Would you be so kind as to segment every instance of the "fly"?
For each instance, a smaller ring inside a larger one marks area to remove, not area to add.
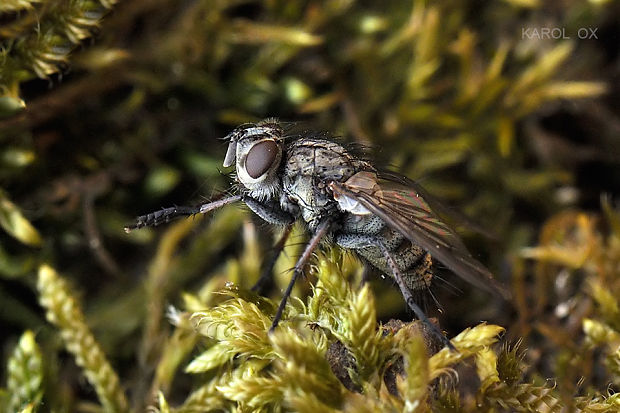
[[[162,224],[176,217],[204,213],[235,202],[243,202],[267,223],[286,226],[282,237],[276,246],[278,254],[282,249],[293,224],[300,220],[305,223],[311,235],[309,241],[294,268],[293,273],[273,320],[271,331],[279,324],[287,300],[296,281],[322,239],[354,252],[366,262],[395,280],[407,304],[419,319],[428,324],[446,346],[453,347],[437,327],[431,323],[414,299],[414,293],[429,288],[433,277],[432,264],[435,259],[472,285],[508,298],[509,294],[493,277],[489,270],[471,256],[457,234],[441,220],[437,213],[441,207],[433,202],[414,181],[394,173],[378,170],[369,162],[354,155],[340,144],[323,137],[287,135],[277,119],[267,119],[257,123],[239,126],[225,137],[229,141],[223,167],[235,166],[238,193],[197,207],[171,207],[138,217],[133,225],[124,228],[128,232],[138,228]],[[271,274],[276,254],[255,287],[259,288]]]

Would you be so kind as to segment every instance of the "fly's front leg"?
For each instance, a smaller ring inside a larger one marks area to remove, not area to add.
[[[235,195],[195,207],[179,206],[166,208],[144,215],[138,217],[133,225],[129,225],[124,227],[125,232],[129,232],[133,230],[149,226],[155,226],[169,222],[175,218],[182,216],[188,216],[200,213],[206,213],[231,203],[241,200],[241,195]]]
[[[444,346],[448,346],[451,350],[455,349],[451,342],[446,338],[438,327],[430,321],[423,311],[416,303],[412,293],[407,286],[404,277],[393,256],[382,240],[377,237],[359,234],[341,234],[336,237],[336,243],[344,248],[355,249],[374,246],[380,249],[394,278],[397,283],[408,306],[413,311],[417,318],[428,326],[432,332],[440,339]]]
[[[273,201],[267,202],[262,202],[248,196],[243,196],[242,200],[251,210],[268,223],[278,225],[289,225],[295,222],[295,217],[280,207],[279,203]]]
[[[310,239],[304,250],[294,267],[293,275],[285,291],[282,299],[273,320],[272,325],[269,331],[272,332],[277,326],[282,316],[287,300],[291,293],[296,280],[302,272],[304,267],[309,260],[312,254],[319,244],[320,240],[329,232],[332,223],[326,220],[321,223]]]

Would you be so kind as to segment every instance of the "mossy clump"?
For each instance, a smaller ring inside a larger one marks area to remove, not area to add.
[[[617,210],[620,162],[617,113],[618,2],[513,0],[494,2],[442,0],[388,0],[376,5],[361,1],[201,0],[0,0],[0,326],[5,356],[0,411],[207,411],[410,411],[617,411],[619,402],[620,219]],[[421,183],[426,190],[486,229],[487,238],[454,221],[469,250],[514,294],[511,304],[464,284],[440,266],[434,274],[429,318],[436,319],[459,351],[442,350],[406,310],[397,288],[374,277],[363,287],[360,263],[341,251],[325,248],[313,259],[296,286],[280,327],[271,336],[267,330],[307,233],[297,226],[273,270],[273,286],[263,298],[251,292],[281,230],[258,222],[246,209],[230,206],[210,214],[125,234],[122,228],[137,215],[175,204],[198,204],[235,188],[222,166],[226,145],[218,139],[240,124],[268,117],[297,122],[299,131],[337,137],[362,151],[379,167],[395,170]],[[543,37],[540,28],[563,28],[563,38]],[[596,37],[580,38],[584,28]]]

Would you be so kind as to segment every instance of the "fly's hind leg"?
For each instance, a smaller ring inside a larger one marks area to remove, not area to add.
[[[388,264],[405,300],[418,319],[430,327],[430,329],[441,341],[444,346],[446,346],[452,350],[456,350],[451,343],[444,335],[438,327],[428,319],[424,312],[417,304],[411,292],[405,282],[404,278],[393,257],[390,252],[380,240],[377,245],[381,250]]]
[[[382,240],[374,236],[359,234],[341,234],[336,237],[336,243],[344,248],[356,249],[366,246],[379,248],[394,278],[397,283],[408,306],[414,313],[418,319],[427,325],[432,333],[436,335],[443,345],[448,347],[454,351],[454,347],[437,326],[431,322],[416,302],[409,286],[406,281],[391,252],[386,246]],[[422,282],[427,282],[424,278]]]

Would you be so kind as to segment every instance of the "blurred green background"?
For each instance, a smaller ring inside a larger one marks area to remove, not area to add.
[[[262,259],[274,243],[273,231],[242,208],[228,207],[211,218],[190,220],[173,228],[144,229],[126,235],[122,228],[137,216],[165,206],[197,204],[231,187],[231,180],[221,166],[227,144],[220,139],[238,124],[273,117],[369,147],[378,164],[418,180],[431,194],[496,234],[492,240],[462,229],[466,244],[516,295],[511,305],[461,283],[450,273],[440,274],[435,292],[444,310],[439,323],[451,336],[483,320],[506,327],[506,342],[523,341],[526,379],[554,378],[560,399],[606,391],[615,371],[605,364],[605,352],[585,345],[581,320],[597,315],[597,288],[620,296],[620,259],[616,205],[620,184],[619,52],[620,4],[614,1],[384,1],[336,1],[4,0],[0,6],[0,225],[0,320],[3,360],[8,360],[23,331],[33,330],[44,355],[46,376],[62,379],[45,383],[43,411],[90,411],[96,398],[39,305],[35,276],[40,263],[49,263],[68,281],[84,309],[87,322],[120,378],[137,410],[152,402],[152,379],[171,328],[163,315],[168,304],[181,305],[183,291],[196,291],[211,280],[229,279],[245,289],[254,283]],[[395,287],[374,279],[379,319],[410,318]],[[173,404],[182,402],[192,384],[184,375],[167,395]],[[288,262],[280,262],[279,285],[285,282]],[[300,230],[293,243],[304,241]],[[306,282],[297,294],[309,291]]]

